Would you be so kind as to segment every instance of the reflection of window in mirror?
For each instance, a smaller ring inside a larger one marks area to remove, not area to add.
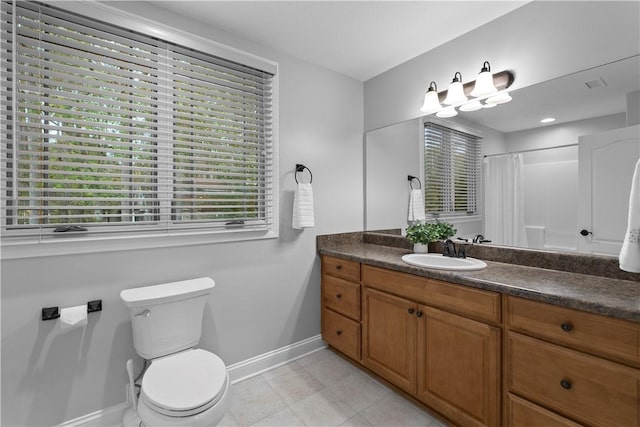
[[[430,122],[424,122],[424,181],[425,209],[427,214],[435,218],[442,217],[471,216],[479,214],[479,196],[481,192],[480,184],[481,156],[480,137]]]

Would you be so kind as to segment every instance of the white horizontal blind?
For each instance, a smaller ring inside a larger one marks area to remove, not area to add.
[[[271,226],[273,201],[272,96],[272,74],[36,3],[28,2],[2,2],[2,163],[3,235],[8,236],[38,235],[52,236],[56,227],[74,224],[87,228],[91,233],[189,230],[220,228],[267,229]]]
[[[478,199],[480,180],[480,138],[432,123],[424,123],[424,169],[425,191],[425,207],[426,213],[438,216],[471,215],[478,213]]]

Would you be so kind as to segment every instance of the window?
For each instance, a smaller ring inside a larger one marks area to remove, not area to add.
[[[424,169],[425,191],[425,212],[434,216],[449,216],[472,215],[478,213],[478,199],[480,180],[480,138],[433,123],[424,123]]]
[[[201,233],[206,232],[270,231],[274,223],[274,155],[272,97],[274,73],[120,28],[35,2],[2,2],[2,98],[2,238],[43,240],[74,233],[59,233],[73,225],[92,235]]]

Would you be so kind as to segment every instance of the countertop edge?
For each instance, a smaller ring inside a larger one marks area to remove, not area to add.
[[[637,282],[545,269],[541,268],[487,261],[488,268],[479,272],[460,272],[429,269],[411,266],[401,261],[399,257],[412,251],[400,248],[384,247],[361,243],[318,248],[318,254],[332,256],[373,266],[423,277],[446,281],[457,284],[496,292],[588,312],[640,323],[640,286]],[[568,292],[573,289],[568,286],[564,289],[563,284],[567,282],[579,284],[589,281],[611,286],[616,286],[632,293],[637,291],[635,304],[622,294],[619,298],[601,298],[603,292],[596,294],[597,286],[587,287],[586,291]],[[499,278],[501,274],[520,276],[543,276],[545,284],[550,288],[555,286],[567,292],[550,292],[542,287],[509,284]]]

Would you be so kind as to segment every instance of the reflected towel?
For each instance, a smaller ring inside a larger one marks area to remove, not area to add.
[[[640,273],[640,158],[635,167],[631,188],[629,204],[628,225],[627,229],[619,257],[619,261],[620,269],[629,272]]]
[[[314,227],[314,211],[312,187],[310,183],[298,183],[294,194],[292,227],[295,229],[299,229],[311,227]]]
[[[424,201],[422,197],[422,193],[421,189],[412,189],[410,193],[409,202],[408,218],[408,222],[425,221],[425,214]]]

